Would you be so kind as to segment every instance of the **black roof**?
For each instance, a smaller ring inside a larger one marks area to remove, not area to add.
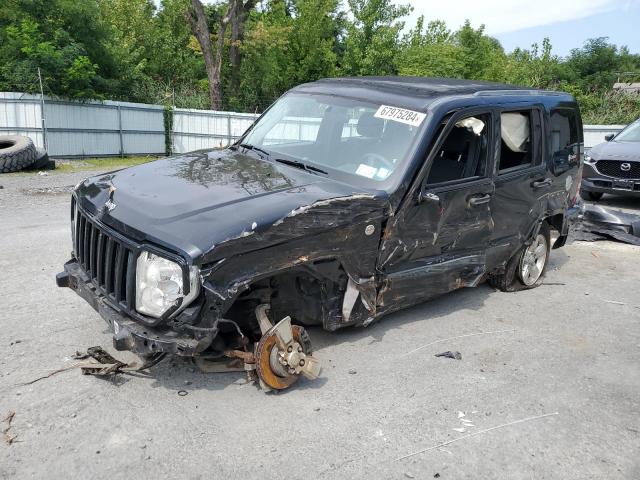
[[[433,100],[439,97],[461,95],[473,95],[482,92],[497,94],[504,92],[506,96],[520,93],[527,96],[534,95],[563,95],[559,93],[493,82],[460,79],[419,77],[409,76],[367,76],[359,77],[328,78],[294,87],[294,91],[324,94],[358,98],[384,104],[386,102],[395,105],[420,110],[425,110]]]

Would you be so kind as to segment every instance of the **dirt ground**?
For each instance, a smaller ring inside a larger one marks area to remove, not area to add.
[[[121,376],[111,381],[82,375],[75,368],[29,385],[24,383],[73,363],[74,352],[97,344],[126,359],[126,354],[113,351],[107,326],[88,305],[68,289],[57,289],[54,278],[70,255],[69,190],[88,172],[55,174],[0,175],[0,405],[0,417],[16,412],[0,443],[0,478],[128,478],[260,478],[319,479],[323,478],[428,479],[639,479],[640,471],[640,248],[608,242],[575,243],[553,253],[545,285],[533,290],[508,294],[483,286],[465,289],[391,316],[369,327],[329,333],[314,328],[309,333],[324,367],[320,380],[301,380],[295,388],[280,394],[266,394],[244,381],[241,373],[201,374],[189,361],[174,357],[155,366],[148,377]],[[605,199],[606,203],[637,210],[640,202]],[[461,351],[462,360],[434,357],[447,350]]]

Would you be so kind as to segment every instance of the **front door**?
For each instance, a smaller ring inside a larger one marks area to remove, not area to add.
[[[485,272],[485,254],[493,229],[491,203],[494,187],[491,172],[494,146],[491,140],[494,131],[493,116],[490,112],[473,110],[449,116],[443,120],[439,136],[430,152],[421,178],[412,198],[407,198],[394,219],[390,221],[383,237],[377,269],[383,274],[383,283],[378,295],[378,311],[382,313],[408,306],[460,287],[475,285]]]

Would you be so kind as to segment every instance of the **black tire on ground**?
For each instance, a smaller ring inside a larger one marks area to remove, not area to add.
[[[601,192],[596,192],[588,191],[586,192],[585,192],[589,200],[596,201],[600,200],[603,196],[603,193]]]
[[[32,141],[29,137],[13,135],[7,135],[5,136],[0,136],[0,173],[6,173],[18,171],[28,167],[34,163],[37,157],[37,153],[36,148]]]
[[[505,292],[511,292],[535,288],[541,284],[549,261],[550,245],[550,230],[547,222],[542,222],[539,232],[545,237],[546,241],[547,253],[542,272],[536,282],[531,285],[526,285],[522,282],[518,273],[520,262],[528,246],[524,246],[515,253],[507,263],[503,272],[499,274],[493,274],[488,276],[488,283],[495,288]]]
[[[55,162],[49,159],[47,152],[44,149],[38,148],[37,149],[36,159],[33,164],[29,166],[29,170],[51,170],[55,169]]]

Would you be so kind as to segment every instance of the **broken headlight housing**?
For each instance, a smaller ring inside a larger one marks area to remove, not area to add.
[[[144,250],[138,257],[136,272],[136,309],[139,313],[153,317],[158,318],[165,314],[168,310],[177,305],[182,298],[180,309],[184,308],[198,296],[200,284],[198,277],[199,272],[198,267],[191,266],[189,270],[189,293],[185,295],[183,268],[177,263]]]
[[[584,158],[584,163],[590,165],[595,165],[596,161],[592,159],[592,157],[587,154],[585,154],[583,158]]]

